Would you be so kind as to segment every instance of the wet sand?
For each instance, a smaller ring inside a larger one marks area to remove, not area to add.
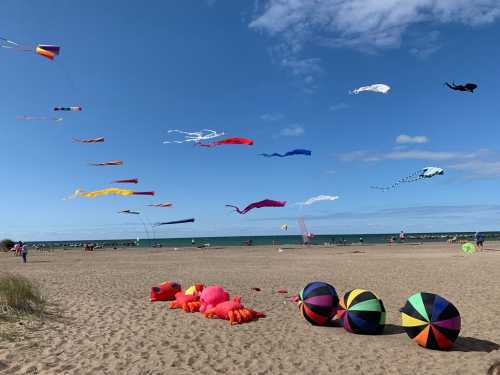
[[[460,252],[460,246],[447,244],[314,247],[283,246],[283,252],[271,247],[257,247],[190,249],[140,249],[100,250],[85,254],[78,250],[58,251],[43,255],[31,250],[28,265],[21,264],[21,259],[0,253],[0,269],[21,274],[37,282],[46,294],[52,311],[57,310],[62,316],[49,318],[34,330],[19,325],[15,327],[25,338],[11,343],[0,338],[0,373],[11,374],[261,374],[469,374],[485,374],[488,367],[500,357],[500,243],[488,243],[486,252],[466,256]],[[351,334],[340,327],[315,327],[308,324],[287,297],[297,293],[306,283],[317,280],[329,282],[341,293],[354,288],[370,289],[383,300],[387,310],[387,325],[384,336],[363,336]],[[267,318],[233,327],[226,321],[205,318],[200,314],[189,314],[179,310],[169,310],[166,303],[149,303],[149,288],[166,280],[176,280],[186,288],[196,282],[222,285],[233,295],[241,295],[243,304],[267,314]],[[448,352],[430,351],[417,346],[401,329],[398,310],[409,296],[419,290],[437,293],[453,302],[462,315],[462,331],[454,349]],[[282,288],[289,290],[288,295],[275,292]],[[251,291],[252,286],[261,288],[260,292]]]

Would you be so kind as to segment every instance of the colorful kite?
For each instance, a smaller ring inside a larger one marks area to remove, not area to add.
[[[431,178],[439,175],[443,175],[445,171],[441,168],[435,167],[426,167],[421,170],[414,173],[410,175],[395,182],[393,185],[385,187],[371,186],[372,189],[374,189],[386,191],[395,188],[399,185],[403,183],[407,183],[419,181],[419,180]]]
[[[268,157],[279,157],[281,158],[296,155],[304,155],[311,156],[311,152],[310,150],[300,149],[295,149],[283,154],[276,153],[270,154],[265,154],[267,153],[260,154],[261,156]]]
[[[133,179],[125,179],[112,181],[112,183],[127,183],[136,184],[140,181],[136,178],[131,178]]]
[[[104,137],[96,137],[98,138],[88,139],[74,139],[74,142],[81,143],[93,144],[94,143],[101,143],[105,141]]]
[[[166,203],[150,204],[146,205],[150,207],[163,208],[170,208],[174,205],[173,204],[168,202]]]
[[[463,85],[456,85],[453,81],[450,85],[448,82],[445,82],[445,85],[451,89],[455,91],[468,92],[473,93],[476,88],[477,90],[478,85],[473,83],[467,83]]]
[[[204,140],[208,140],[214,138],[219,137],[225,134],[224,132],[218,133],[214,130],[204,129],[200,131],[194,132],[187,132],[179,130],[173,129],[175,130],[169,130],[168,133],[177,133],[185,135],[183,140],[168,141],[164,141],[163,144],[175,143],[179,144],[189,142],[193,142],[198,143]]]
[[[117,212],[121,214],[126,214],[139,215],[140,213],[140,212],[128,210],[124,210]]]
[[[232,205],[225,205],[228,207],[234,208],[237,213],[241,214],[245,214],[251,210],[256,208],[273,207],[283,207],[287,204],[286,203],[285,201],[277,201],[266,199],[261,201],[252,203],[250,204],[242,210],[240,209],[236,206]]]
[[[206,144],[199,142],[197,144],[198,146],[207,147],[212,147],[222,145],[236,144],[241,145],[253,145],[253,140],[246,138],[242,138],[236,137],[234,138],[228,138],[218,141],[213,142]]]
[[[64,119],[61,117],[56,117],[36,116],[29,116],[25,115],[23,116],[17,116],[16,118],[17,120],[30,121],[45,121],[58,122],[62,122]]]
[[[53,111],[63,111],[76,112],[80,112],[82,111],[82,107],[80,106],[72,106],[70,107],[54,107]]]
[[[89,165],[96,166],[118,166],[123,165],[123,161],[119,160],[112,160],[114,161],[104,162],[92,163]]]
[[[322,195],[317,195],[319,196],[309,198],[309,199],[304,202],[297,203],[300,205],[311,205],[318,202],[325,201],[334,201],[340,198],[338,196]]]
[[[190,223],[194,223],[195,221],[194,217],[189,219],[179,220],[167,222],[161,222],[153,224],[153,226],[158,226],[175,224]]]
[[[153,191],[145,192],[138,192],[128,189],[110,188],[107,188],[99,190],[90,192],[88,192],[78,189],[68,199],[76,198],[77,197],[81,197],[94,198],[98,196],[111,195],[131,196],[134,195],[145,195],[152,196],[155,194]]]
[[[373,92],[378,93],[387,94],[391,88],[391,87],[385,84],[374,84],[370,85],[361,87],[349,92],[351,93],[349,94],[354,94],[356,95],[362,92]]]
[[[45,45],[41,44],[34,46],[30,46],[22,45],[18,43],[11,41],[5,38],[0,37],[0,47],[4,48],[17,50],[23,52],[34,52],[39,55],[47,58],[53,60],[57,54],[58,56],[60,52],[60,47],[52,45]]]

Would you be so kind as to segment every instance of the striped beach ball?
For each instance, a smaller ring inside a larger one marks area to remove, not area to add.
[[[300,308],[305,319],[313,325],[326,325],[335,315],[338,308],[338,296],[334,287],[327,283],[321,282],[311,282],[305,286],[299,295],[300,301]]]
[[[376,295],[369,291],[362,289],[355,289],[346,293],[340,300],[340,309],[337,317],[342,319],[344,328],[351,333],[362,334],[378,334],[382,333],[385,326],[386,311],[382,301]]]
[[[459,334],[461,326],[461,320],[459,312],[453,304],[442,297],[431,293],[421,292],[413,295],[408,299],[404,307],[400,309],[402,321],[402,325],[409,337],[421,346],[431,349],[448,349],[452,347]]]

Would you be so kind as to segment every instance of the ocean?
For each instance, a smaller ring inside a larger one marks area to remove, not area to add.
[[[90,243],[107,247],[129,246],[148,247],[156,246],[169,247],[192,247],[192,239],[197,247],[205,244],[221,247],[247,245],[249,240],[254,245],[296,245],[302,244],[302,236],[298,235],[278,235],[276,236],[237,236],[217,237],[173,238],[146,239],[142,238],[137,241],[137,239],[95,240],[55,241],[44,241],[32,242],[28,244],[50,247],[77,247]],[[317,235],[311,240],[311,244],[316,245],[321,245],[325,243],[346,244],[359,244],[361,238],[364,244],[379,244],[388,243],[391,237],[398,237],[398,234],[390,233],[392,234],[345,234]],[[473,240],[474,232],[449,232],[447,233],[406,233],[406,242],[443,242],[450,238],[457,237],[460,239]],[[500,232],[485,232],[486,240],[500,239]]]

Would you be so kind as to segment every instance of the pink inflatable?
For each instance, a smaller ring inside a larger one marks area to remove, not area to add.
[[[203,313],[210,309],[212,309],[221,303],[229,300],[229,293],[223,289],[223,287],[217,285],[213,285],[206,288],[201,292],[200,303],[201,305],[199,311]]]

